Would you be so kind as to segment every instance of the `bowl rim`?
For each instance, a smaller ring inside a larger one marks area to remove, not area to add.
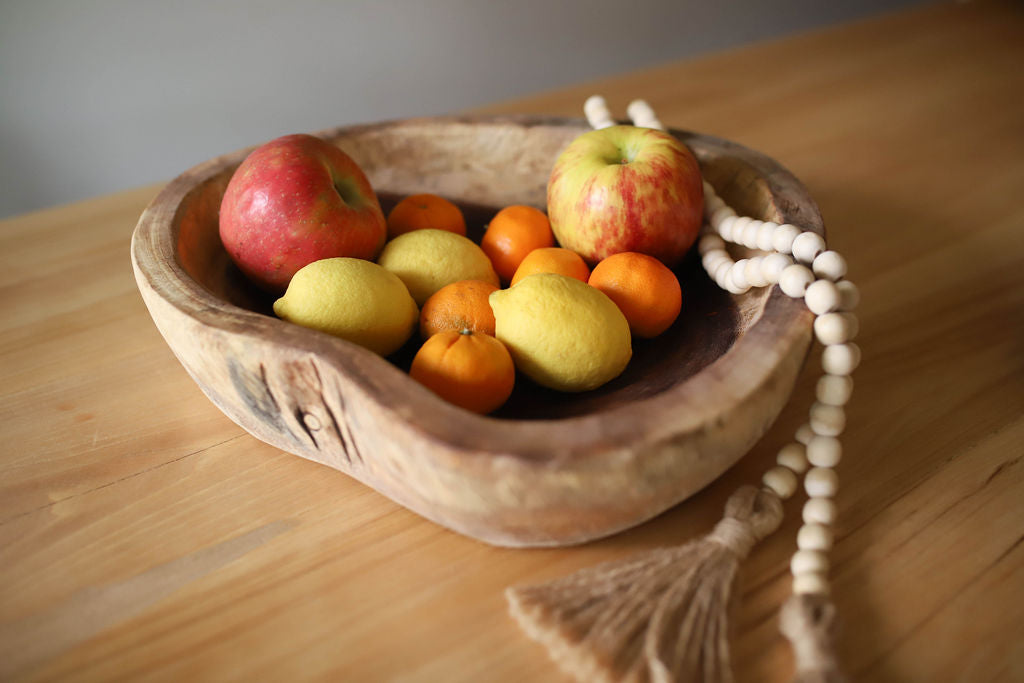
[[[766,383],[773,381],[773,370],[798,344],[809,346],[812,317],[801,300],[788,297],[773,285],[759,315],[721,356],[689,378],[657,394],[585,414],[549,419],[528,419],[482,416],[453,406],[417,383],[393,363],[355,344],[228,303],[205,288],[186,271],[178,259],[176,222],[186,196],[248,155],[258,144],[212,158],[179,174],[159,192],[143,212],[132,235],[131,256],[137,279],[165,302],[200,325],[225,334],[240,334],[291,347],[297,355],[310,355],[335,367],[385,410],[428,439],[447,442],[461,451],[513,455],[534,460],[581,456],[596,450],[629,449],[641,433],[651,442],[699,431],[745,401]],[[682,140],[728,151],[752,167],[767,185],[778,222],[792,222],[799,213],[800,227],[824,235],[820,212],[800,181],[772,158],[731,141],[678,129],[668,130]],[[579,127],[581,132],[590,128],[581,118],[531,115],[462,115],[408,118],[328,128],[311,134],[332,140],[396,126],[513,124],[521,126]],[[364,366],[381,370],[365,373]],[[788,201],[777,202],[785,192]],[[557,442],[558,456],[551,454]]]

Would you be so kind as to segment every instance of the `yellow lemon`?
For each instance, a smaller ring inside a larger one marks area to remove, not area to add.
[[[278,317],[296,324],[328,333],[365,347],[383,356],[396,351],[414,333],[418,320],[418,307],[399,278],[373,262],[359,258],[339,257],[315,261],[298,270],[291,280],[284,295],[274,303],[273,310]]]
[[[629,323],[614,302],[601,291],[576,279],[553,273],[529,275],[510,288],[493,292],[488,299],[496,319],[496,337],[507,346],[518,369],[539,384],[561,391],[575,392],[593,389],[615,378],[625,369],[632,355]]]
[[[463,280],[480,280],[498,286],[499,281],[489,259],[480,247],[466,237],[448,231],[432,229],[423,229],[402,234],[387,243],[378,259],[379,264],[399,277],[405,284],[416,303],[420,306],[434,293],[446,285]]]

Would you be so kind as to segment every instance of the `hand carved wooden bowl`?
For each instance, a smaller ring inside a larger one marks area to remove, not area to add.
[[[634,356],[624,374],[597,390],[573,395],[546,390],[520,376],[511,401],[493,416],[480,417],[444,402],[406,375],[418,337],[387,360],[346,341],[281,321],[272,315],[271,300],[248,283],[227,257],[218,237],[218,208],[230,175],[250,150],[243,150],[201,164],[173,180],[142,214],[132,240],[132,259],[138,286],[160,333],[205,394],[227,415],[254,436],[277,447],[344,472],[421,515],[454,530],[489,543],[510,546],[566,545],[605,536],[648,520],[706,486],[744,455],[774,420],[787,400],[810,345],[812,318],[800,300],[792,300],[772,286],[734,297],[718,289],[701,269],[696,250],[676,269],[684,294],[683,312],[670,330],[654,340],[634,340]],[[452,199],[465,210],[470,237],[478,240],[487,221],[504,205],[523,203],[544,208],[546,181],[557,154],[587,127],[583,120],[533,117],[467,117],[419,119],[334,129],[319,134],[348,152],[368,174],[386,212],[402,195],[429,191]],[[744,214],[822,231],[818,209],[795,178],[771,159],[725,140],[673,130],[694,151],[707,178],[726,201]]]

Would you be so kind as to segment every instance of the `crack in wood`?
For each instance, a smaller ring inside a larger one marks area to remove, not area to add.
[[[983,488],[989,484],[1005,470],[1019,463],[1021,459],[1021,455],[1017,457],[999,464],[986,479],[981,488]]]
[[[302,408],[297,406],[293,412],[296,421],[302,429],[317,450],[320,450],[320,445],[313,433],[313,431],[306,421],[306,417],[311,414],[305,412]]]
[[[343,444],[346,448],[346,455],[351,453],[360,464],[365,463],[355,442],[354,437],[346,421],[342,420],[340,432]],[[337,398],[340,408],[344,415],[345,406],[345,402],[340,388],[336,388],[335,395]],[[338,426],[337,420],[334,425]],[[332,418],[334,417],[332,412]]]
[[[342,455],[348,464],[352,465],[352,459],[345,442],[344,436],[337,417],[328,402],[325,395],[323,378],[314,359],[309,359],[309,365],[317,381],[317,392],[320,403],[330,420],[337,438],[337,441],[341,448]]]
[[[339,387],[333,387],[333,396],[338,400],[338,410],[337,414],[327,399],[323,380],[315,359],[309,359],[310,366],[319,383],[319,395],[321,403],[329,418],[338,437],[338,442],[341,448],[342,454],[349,465],[354,464],[355,459],[362,465],[363,459],[356,446],[345,418],[345,402]]]
[[[11,517],[0,520],[0,527],[26,516],[39,512],[76,498],[89,495],[101,490],[139,476],[143,475],[193,456],[200,455],[209,450],[243,437],[247,434],[239,434],[229,438],[210,444],[184,454],[145,468],[85,490],[54,500],[48,503],[17,514]]]

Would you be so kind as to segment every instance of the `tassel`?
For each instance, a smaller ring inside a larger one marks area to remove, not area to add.
[[[730,615],[734,583],[740,563],[758,541],[779,528],[783,514],[781,500],[772,491],[744,485],[727,500],[724,517],[710,534],[681,546],[655,549],[632,558],[605,563],[545,584],[507,589],[506,594],[512,615],[530,638],[542,643],[561,669],[582,682],[641,682],[702,681],[706,683],[725,683],[733,681],[729,658]]]
[[[826,596],[814,594],[796,595],[790,597],[783,607],[780,616],[780,630],[790,642],[794,653],[795,663],[794,683],[842,683],[846,680],[840,670],[834,647],[838,621],[836,609]]]

